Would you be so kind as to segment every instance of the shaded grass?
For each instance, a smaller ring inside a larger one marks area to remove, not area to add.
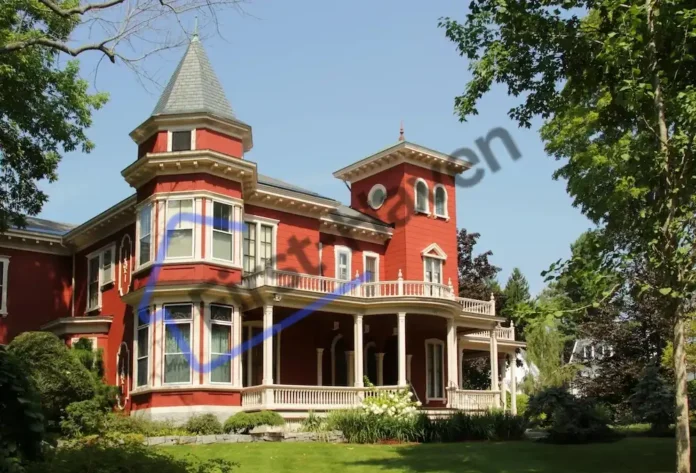
[[[259,443],[164,447],[166,451],[175,456],[192,454],[202,458],[223,458],[240,463],[239,473],[253,472],[258,473],[298,473],[377,472],[394,473],[398,472],[473,473],[664,473],[674,472],[674,440],[666,438],[628,438],[617,442],[586,445],[553,445],[530,442],[479,442],[444,444],[402,445],[397,446],[307,443]]]

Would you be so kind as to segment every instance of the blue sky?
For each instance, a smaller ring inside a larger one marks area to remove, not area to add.
[[[503,268],[499,278],[503,285],[513,267],[520,267],[529,280],[533,293],[544,287],[540,274],[552,261],[569,255],[569,244],[591,225],[571,204],[563,183],[550,178],[559,164],[545,154],[536,129],[519,129],[507,116],[507,110],[517,102],[500,87],[490,92],[479,105],[479,115],[462,124],[453,113],[453,98],[462,92],[469,77],[467,64],[437,26],[440,16],[464,19],[467,2],[460,0],[354,0],[350,2],[255,0],[244,7],[248,15],[231,13],[220,19],[224,39],[216,36],[204,39],[204,46],[238,117],[253,127],[254,149],[245,157],[257,163],[260,172],[300,185],[348,203],[348,192],[343,183],[331,176],[332,172],[397,141],[400,120],[404,121],[407,140],[448,153],[462,147],[475,148],[475,140],[497,126],[508,129],[523,157],[514,163],[500,144],[493,146],[502,168],[498,173],[487,172],[477,187],[457,190],[458,225],[482,234],[477,250],[493,250],[493,262]],[[84,74],[96,88],[110,92],[110,102],[96,114],[89,135],[97,146],[91,154],[73,153],[66,155],[59,168],[59,181],[45,186],[50,199],[40,216],[69,223],[81,223],[134,192],[119,173],[136,158],[136,146],[127,134],[148,117],[157,100],[159,89],[143,87],[128,68],[102,62],[96,80],[92,74],[98,55],[81,57]],[[151,58],[148,68],[164,86],[183,53],[182,49]]]

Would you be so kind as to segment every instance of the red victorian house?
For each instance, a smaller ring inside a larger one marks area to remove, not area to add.
[[[350,186],[350,206],[260,173],[257,164],[244,158],[253,145],[251,127],[236,118],[198,38],[194,38],[149,118],[130,134],[139,147],[135,161],[121,172],[123,177],[135,190],[135,194],[76,227],[30,218],[27,227],[0,234],[0,345],[26,330],[50,330],[69,344],[81,337],[92,339],[94,348],[103,348],[107,380],[122,387],[121,409],[155,418],[183,419],[192,413],[212,412],[223,418],[238,410],[274,409],[287,416],[358,405],[362,397],[371,393],[362,384],[365,376],[380,389],[411,388],[426,409],[481,409],[500,405],[499,362],[524,344],[515,341],[513,328],[501,327],[494,302],[458,298],[455,175],[466,171],[469,163],[403,140],[333,173]],[[482,355],[493,359],[490,391],[461,391],[461,359]]]

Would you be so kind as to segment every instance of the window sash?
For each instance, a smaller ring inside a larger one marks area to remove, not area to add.
[[[435,191],[435,214],[442,216],[446,215],[445,204],[445,189],[441,187],[437,187]]]
[[[234,249],[233,226],[233,206],[217,202],[213,202],[213,230],[212,235],[213,245],[213,258],[229,261],[233,260]]]
[[[173,131],[172,136],[171,151],[187,151],[192,149],[192,130],[187,130],[185,131]]]
[[[252,272],[256,271],[256,224],[251,222],[245,222],[243,232],[243,268],[245,272]]]
[[[216,321],[211,321],[210,360],[214,366],[211,370],[211,382],[216,383],[231,383],[232,355],[231,351],[232,347],[232,325],[228,323],[220,323]]]
[[[88,310],[94,309],[99,306],[99,290],[100,268],[100,255],[97,255],[90,258],[88,262],[88,294],[87,298],[88,304]]]
[[[377,258],[372,256],[367,256],[365,260],[366,264],[365,272],[365,276],[366,282],[376,282],[377,273],[376,275]]]
[[[140,231],[139,242],[140,246],[139,250],[138,261],[140,265],[148,263],[151,259],[151,243],[152,221],[152,205],[148,203],[140,209],[139,222],[139,233]]]
[[[427,187],[425,183],[419,181],[416,185],[416,209],[420,211],[427,212]]]
[[[349,261],[350,253],[344,250],[340,250],[338,253],[337,269],[338,267],[337,276],[338,279],[346,281],[350,279],[348,263]]]
[[[113,253],[112,249],[106,249],[101,255],[102,260],[101,267],[101,284],[102,286],[107,284],[113,282]]]
[[[260,228],[261,232],[260,237],[259,266],[263,269],[268,267],[272,267],[273,257],[273,227],[261,224]]]
[[[137,329],[137,386],[140,387],[148,384],[149,352],[149,325],[143,325]]]

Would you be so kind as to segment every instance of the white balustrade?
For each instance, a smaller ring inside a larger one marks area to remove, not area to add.
[[[464,298],[457,298],[458,302],[462,307],[463,311],[477,314],[486,315],[494,315],[494,302],[484,301],[474,299]]]
[[[515,341],[514,327],[499,327],[495,329],[496,331],[496,337],[500,340],[506,340]],[[490,330],[478,331],[480,332],[470,333],[465,335],[466,337],[481,338],[490,339]]]
[[[341,409],[359,407],[363,398],[377,396],[380,391],[385,391],[393,393],[398,392],[398,388],[393,386],[370,388],[342,387],[328,386],[308,386],[275,385],[271,386],[257,386],[246,388],[242,391],[242,405],[244,409],[255,410],[266,408],[271,404],[274,409],[295,409],[320,410]]]
[[[242,392],[242,406],[246,408],[257,408],[263,406],[263,394],[265,390],[265,386],[253,386],[255,387],[245,388]]]
[[[448,390],[448,403],[449,407],[459,410],[484,412],[494,408],[499,407],[500,395],[500,391],[484,391],[462,390]]]

